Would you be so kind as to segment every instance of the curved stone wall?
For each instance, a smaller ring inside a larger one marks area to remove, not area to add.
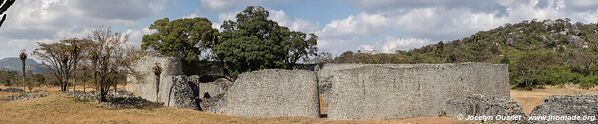
[[[312,71],[298,70],[290,70],[269,69],[244,73],[242,73],[221,100],[217,103],[216,107],[212,107],[210,111],[223,114],[232,115],[252,117],[288,117],[292,116],[315,117],[319,117],[318,95],[316,74]]]
[[[502,65],[478,63],[464,63],[460,64],[418,64],[400,65],[402,64],[390,65],[385,64],[377,65],[339,65],[345,68],[327,72],[330,77],[329,82],[331,86],[326,100],[328,103],[328,118],[337,119],[377,119],[400,118],[423,116],[436,116],[443,115],[448,100],[476,94],[488,95],[509,96],[508,71],[507,65]]]

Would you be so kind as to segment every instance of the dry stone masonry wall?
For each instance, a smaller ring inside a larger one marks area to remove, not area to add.
[[[507,96],[499,96],[485,95],[476,94],[465,97],[453,99],[448,101],[444,111],[447,116],[454,117],[479,116],[483,116],[506,117],[510,118],[495,118],[495,121],[509,121],[512,123],[518,122],[522,122],[526,117],[520,104]]]
[[[543,103],[535,108],[530,115],[531,116],[539,117],[546,116],[552,116],[569,117],[569,118],[562,118],[559,120],[546,120],[536,119],[534,120],[530,119],[529,123],[542,123],[553,124],[572,123],[593,124],[597,123],[598,111],[598,95],[592,95],[586,94],[584,95],[579,95],[571,96],[573,95],[557,96],[552,96],[545,98]],[[579,119],[570,118],[575,116],[579,116]],[[594,120],[592,122],[592,116]],[[572,119],[568,121],[567,119]]]
[[[328,118],[335,119],[381,119],[447,115],[452,116],[460,114],[520,114],[520,106],[509,98],[508,69],[506,65],[477,63],[447,64],[326,64],[316,72],[304,70],[291,70],[269,69],[243,73],[236,81],[232,82],[228,80],[220,79],[213,82],[199,82],[199,76],[174,76],[182,74],[180,63],[172,58],[146,57],[137,63],[134,69],[139,71],[141,76],[129,76],[129,82],[127,90],[138,96],[151,101],[156,101],[156,88],[152,68],[155,62],[159,62],[163,68],[161,79],[159,101],[165,105],[181,108],[200,108],[211,112],[230,115],[253,117],[284,117],[293,116],[318,117],[323,114],[320,110],[320,95],[326,102]],[[206,92],[210,94],[210,98],[203,98]],[[485,109],[471,113],[472,110]],[[475,94],[481,96],[471,96]]]
[[[319,112],[317,82],[316,75],[313,71],[297,70],[287,70],[269,69],[265,70],[255,71],[241,74],[237,80],[223,97],[216,107],[213,107],[210,111],[217,113],[232,115],[252,117],[287,117],[292,116],[315,117],[319,117]]]
[[[127,76],[127,82],[126,90],[133,93],[134,95],[139,96],[150,101],[156,102],[156,101],[164,103],[167,107],[170,104],[166,103],[170,100],[168,96],[171,95],[169,91],[173,84],[173,76],[179,75],[183,75],[181,63],[174,58],[170,57],[164,57],[146,56],[137,61],[135,65],[132,68],[137,74]],[[153,63],[159,63],[162,68],[162,72],[160,76],[160,83],[159,87],[160,91],[158,96],[158,100],[156,100],[156,82],[155,76],[152,68],[156,65]]]
[[[423,116],[437,116],[443,114],[448,100],[467,96],[475,94],[505,96],[509,96],[508,74],[506,65],[500,65],[477,63],[466,63],[462,64],[426,64],[400,65],[362,65],[347,69],[340,69],[336,71],[331,71],[330,88],[330,95],[326,101],[328,101],[328,118],[337,119],[377,119],[400,118]]]

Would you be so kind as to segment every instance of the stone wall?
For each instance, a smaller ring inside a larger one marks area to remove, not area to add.
[[[194,79],[197,79],[193,76],[188,77],[183,75],[178,75],[180,76],[175,76],[171,79],[173,79],[173,83],[172,87],[168,90],[169,96],[167,96],[169,100],[170,101],[165,101],[167,105],[168,106],[172,106],[178,108],[187,108],[191,109],[202,110],[200,107],[200,102],[201,102],[200,98],[199,87],[195,84]]]
[[[133,65],[133,69],[137,74],[127,76],[127,85],[125,89],[135,95],[154,102],[156,101],[156,86],[155,77],[153,71],[154,63],[159,63],[162,68],[162,72],[160,76],[160,85],[159,87],[160,91],[158,97],[158,102],[162,102],[166,105],[170,105],[166,102],[172,101],[171,97],[169,100],[170,91],[173,84],[173,76],[183,74],[182,69],[181,63],[174,58],[170,57],[165,57],[145,56],[139,60]]]
[[[287,70],[267,69],[269,70],[264,70],[242,73],[232,86],[219,102],[210,111],[223,114],[252,117],[285,117],[294,116],[315,117],[319,117],[318,95],[316,74],[312,71],[298,70]]]
[[[211,96],[213,96],[224,93],[233,83],[227,79],[223,78],[221,78],[211,82],[197,82],[196,85],[201,88],[200,89],[199,92],[203,99],[205,93],[207,93]]]
[[[423,116],[438,116],[446,113],[444,110],[448,100],[476,94],[486,95],[509,96],[508,70],[507,65],[501,65],[478,63],[465,63],[461,64],[413,64],[405,65],[397,64],[393,65],[389,64],[379,65],[337,65],[333,68],[326,68],[327,64],[320,72],[321,81],[328,81],[330,85],[330,89],[326,100],[328,103],[328,118],[337,119],[377,119],[400,118]]]
[[[531,120],[527,123],[540,123],[555,124],[572,123],[595,124],[598,118],[598,101],[598,95],[582,94],[584,95],[577,95],[551,96],[544,99],[543,103],[535,107],[530,116],[534,116],[538,117],[545,116],[560,116],[573,117],[577,116],[581,117],[580,120],[553,120],[549,121],[545,120]],[[583,116],[586,116],[586,119],[584,120]]]

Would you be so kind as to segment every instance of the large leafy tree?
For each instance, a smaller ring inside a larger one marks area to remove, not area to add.
[[[142,49],[147,50],[154,50],[163,55],[177,58],[183,60],[184,64],[187,65],[198,62],[199,58],[202,53],[208,53],[209,49],[217,41],[218,31],[212,27],[212,23],[206,18],[187,18],[170,21],[167,17],[156,21],[148,28],[157,32],[149,35],[144,35],[142,39]]]
[[[269,13],[266,9],[258,6],[249,6],[243,11],[237,14],[235,21],[229,20],[223,22],[221,35],[219,42],[214,46],[213,51],[221,62],[227,67],[229,74],[234,75],[244,72],[249,71],[268,68],[292,68],[300,59],[304,59],[316,55],[317,49],[315,46],[317,43],[317,36],[313,34],[306,35],[305,33],[297,31],[290,31],[287,27],[279,26],[277,22],[268,19]]]

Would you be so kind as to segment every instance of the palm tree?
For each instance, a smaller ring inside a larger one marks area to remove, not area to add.
[[[23,90],[27,89],[26,88],[25,84],[26,82],[25,80],[26,76],[25,78],[26,74],[25,70],[26,64],[25,66],[25,61],[27,58],[26,50],[24,49],[22,49],[20,54],[19,56],[21,61],[22,67],[23,84],[22,84],[24,88]]]

